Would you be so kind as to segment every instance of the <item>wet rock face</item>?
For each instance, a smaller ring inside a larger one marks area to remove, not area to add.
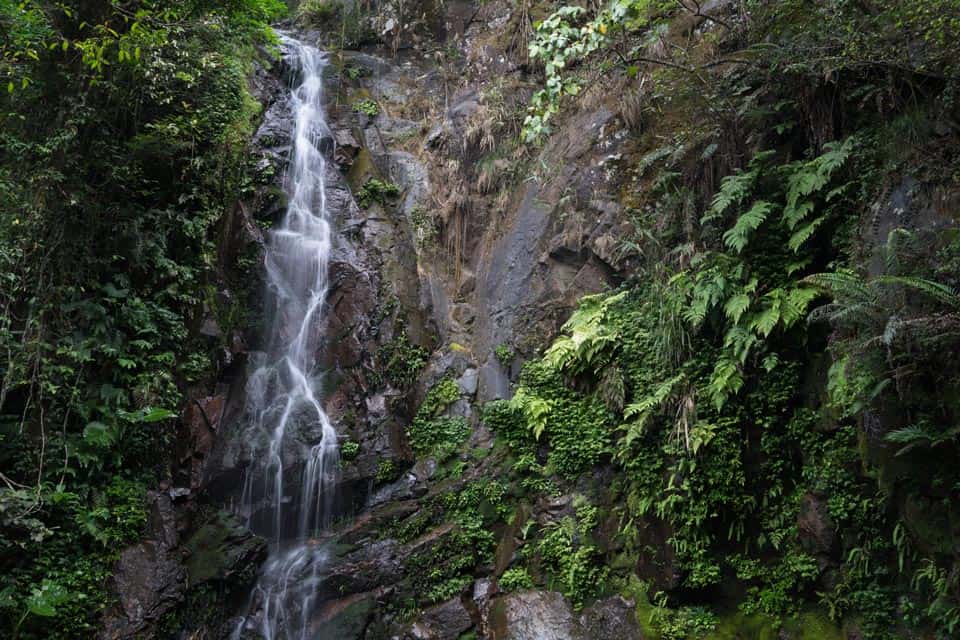
[[[185,572],[176,549],[178,540],[173,503],[167,495],[152,492],[149,497],[151,503],[148,536],[142,542],[123,551],[117,563],[112,580],[111,590],[119,596],[119,603],[106,613],[100,640],[118,640],[152,635],[158,622],[181,601],[184,585]]]
[[[835,525],[828,512],[826,500],[823,496],[812,494],[805,494],[802,499],[797,520],[798,536],[804,548],[815,555],[825,559],[836,549],[837,536]]]
[[[525,591],[500,597],[493,601],[488,614],[489,640],[642,640],[643,636],[636,622],[632,603],[619,597],[603,600],[584,610],[579,616],[574,613],[569,602],[560,593],[540,591]]]
[[[461,600],[457,598],[448,601],[424,611],[419,620],[411,628],[410,635],[417,640],[456,640],[466,631],[473,627],[473,620]]]
[[[225,514],[214,515],[192,532],[182,518],[183,504],[177,505],[171,497],[170,493],[154,492],[149,493],[150,508],[147,533],[143,541],[122,551],[111,579],[111,591],[118,596],[118,602],[105,613],[100,636],[101,640],[127,640],[156,637],[188,597],[187,588],[210,584],[218,592],[242,593],[252,582],[260,564],[266,556],[266,542],[253,535],[234,518]]]
[[[497,593],[496,576],[512,559],[473,568],[474,582],[449,599],[425,608],[412,620],[397,614],[414,597],[411,558],[429,552],[451,532],[451,525],[434,523],[414,541],[391,539],[395,524],[420,515],[441,492],[456,493],[464,481],[501,474],[496,462],[477,462],[493,450],[493,435],[481,424],[479,407],[489,399],[510,397],[521,361],[554,336],[581,295],[607,289],[619,281],[618,240],[628,231],[618,197],[616,166],[620,143],[614,114],[601,104],[564,123],[541,157],[513,167],[504,157],[489,163],[493,133],[483,142],[489,84],[494,75],[521,105],[529,88],[523,68],[495,37],[514,16],[512,3],[447,2],[443,33],[459,36],[453,45],[464,53],[459,87],[428,56],[412,50],[393,59],[348,52],[328,67],[326,82],[331,136],[322,143],[332,159],[326,175],[328,206],[335,215],[336,240],[330,262],[325,337],[318,351],[325,408],[342,441],[356,445],[356,457],[341,462],[340,512],[355,518],[322,542],[335,550],[322,580],[317,628],[337,640],[388,638],[453,640],[470,631],[480,638],[603,640],[640,638],[629,602],[611,598],[576,613],[561,594],[535,591],[505,595]],[[184,540],[130,550],[118,577],[133,596],[124,605],[132,632],[149,637],[150,624],[184,597],[182,584],[245,583],[263,550],[228,523],[196,523]],[[262,336],[242,336],[231,351],[231,378],[190,406],[184,416],[183,488],[223,506],[238,498],[253,448],[244,440],[246,377],[254,367]],[[290,148],[291,115],[285,88],[290,70],[280,63],[268,77],[257,77],[255,89],[266,110],[253,142],[264,193],[236,208],[227,245],[241,247],[265,242],[259,226],[281,215],[285,203],[277,196]],[[445,377],[456,381],[459,396],[443,413],[466,421],[472,429],[468,442],[478,459],[463,459],[466,469],[460,482],[444,478],[441,462],[426,456],[415,460],[406,438],[406,426],[429,388]],[[401,328],[413,343],[433,353],[413,388],[396,389],[385,381],[379,354]],[[396,183],[402,191],[396,201],[357,207],[353,194],[371,178]],[[520,170],[517,179],[496,177],[497,190],[478,187],[482,169],[491,165],[497,174]],[[353,102],[373,96],[381,107],[374,117],[354,112]],[[537,180],[526,179],[533,166],[559,166],[559,173]],[[219,627],[204,621],[184,626],[220,638]],[[492,353],[498,345],[507,345],[515,357],[503,364]],[[344,79],[339,64],[364,70],[359,78]],[[436,228],[423,224],[424,213],[438,211]],[[380,475],[388,462],[397,473]]]

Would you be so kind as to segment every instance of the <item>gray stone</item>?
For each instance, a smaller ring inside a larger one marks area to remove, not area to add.
[[[503,596],[492,601],[490,614],[488,620],[490,640],[575,640],[578,636],[578,623],[574,617],[571,605],[561,593],[540,591],[524,591]]]
[[[643,640],[643,635],[636,618],[634,603],[619,596],[615,596],[598,602],[584,610],[579,619],[581,640]]]
[[[541,591],[524,591],[495,598],[490,604],[486,621],[490,640],[644,640],[635,616],[633,603],[618,596],[600,601],[585,609],[579,617],[575,616],[570,602],[561,593]]]
[[[472,397],[477,391],[479,380],[479,374],[476,368],[468,368],[458,380],[458,383],[461,393]]]
[[[470,629],[473,625],[472,619],[460,600],[456,598],[430,608],[423,612],[420,618],[413,626],[411,630],[411,635],[418,640],[455,640],[464,632]]]
[[[186,572],[180,561],[176,546],[178,541],[175,512],[170,497],[164,493],[151,492],[148,496],[150,507],[147,535],[143,541],[123,550],[115,566],[111,582],[111,591],[118,596],[118,603],[105,612],[99,636],[100,640],[125,640],[152,635],[157,622],[178,604],[184,591]]]

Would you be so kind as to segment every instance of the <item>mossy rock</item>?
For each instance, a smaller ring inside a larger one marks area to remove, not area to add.
[[[247,579],[252,580],[260,563],[265,559],[267,550],[265,541],[249,532],[236,517],[225,512],[218,512],[194,533],[185,545],[188,555],[185,564],[190,585],[196,585],[212,580],[228,580],[241,582]]]
[[[346,176],[349,187],[353,193],[357,193],[360,189],[369,179],[380,177],[380,173],[369,150],[363,147],[357,154]]]
[[[761,614],[748,615],[738,612],[720,618],[715,630],[705,637],[709,640],[779,640],[781,625],[778,619]]]
[[[328,638],[349,639],[362,637],[376,608],[376,600],[370,596],[351,601],[340,608],[337,602],[327,606],[337,609],[328,620],[323,621],[323,635]]]
[[[841,629],[828,619],[825,613],[819,612],[807,612],[798,617],[787,620],[782,627],[786,638],[792,640],[844,640],[845,636]]]

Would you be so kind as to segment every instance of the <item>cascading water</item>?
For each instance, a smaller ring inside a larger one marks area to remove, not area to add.
[[[324,144],[331,139],[322,104],[322,74],[327,59],[321,51],[286,36],[281,36],[285,55],[295,71],[291,98],[294,120],[291,155],[284,187],[290,200],[282,225],[270,232],[265,261],[268,299],[267,350],[260,355],[247,386],[249,426],[247,437],[254,452],[246,472],[240,508],[250,527],[271,541],[270,555],[249,603],[247,615],[238,623],[233,638],[261,636],[267,640],[303,640],[321,637],[313,622],[319,577],[326,560],[326,550],[315,538],[332,520],[338,461],[337,435],[315,393],[320,381],[314,367],[322,334],[332,232],[326,194]]]

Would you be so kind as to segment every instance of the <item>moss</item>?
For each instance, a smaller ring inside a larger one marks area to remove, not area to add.
[[[732,614],[720,617],[715,630],[706,636],[706,640],[780,640],[780,622],[775,618],[762,614],[747,615],[737,612]]]
[[[238,571],[243,572],[246,568],[242,566],[243,558],[257,557],[258,549],[264,546],[262,539],[250,535],[235,517],[225,512],[219,512],[198,530],[185,544],[189,555],[185,563],[189,584],[195,585],[215,579],[222,579]],[[244,574],[244,578],[253,577]]]
[[[837,625],[831,622],[823,612],[807,612],[798,617],[787,620],[783,625],[783,630],[789,640],[844,640],[845,634]]]
[[[367,148],[362,148],[358,153],[346,176],[348,185],[353,193],[357,193],[366,182],[371,178],[378,177],[380,173],[375,163],[372,155]]]
[[[342,609],[331,619],[324,623],[323,632],[325,637],[336,638],[350,638],[359,637],[363,634],[376,607],[376,601],[372,598],[368,597],[351,602]]]

